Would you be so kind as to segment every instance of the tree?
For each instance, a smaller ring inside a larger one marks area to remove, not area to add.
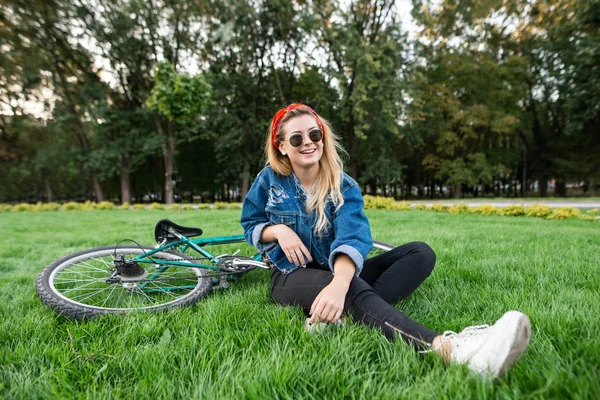
[[[177,131],[177,123],[182,124],[197,118],[205,111],[211,96],[211,88],[202,75],[178,74],[169,62],[158,63],[154,77],[155,85],[146,103],[150,109],[154,110],[167,119],[167,128],[165,134],[160,123],[157,123],[161,135],[165,138],[162,144],[165,170],[165,202],[170,205],[173,201],[173,187],[174,155],[176,151]]]

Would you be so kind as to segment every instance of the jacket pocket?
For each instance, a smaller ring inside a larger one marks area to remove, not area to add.
[[[292,215],[286,215],[274,213],[271,213],[270,217],[269,218],[271,223],[275,225],[278,224],[283,224],[289,227],[294,230],[294,229],[296,225],[296,216]]]

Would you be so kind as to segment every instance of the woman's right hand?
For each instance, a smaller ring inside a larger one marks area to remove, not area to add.
[[[273,226],[276,227],[275,236],[281,248],[286,255],[288,261],[299,267],[305,267],[307,263],[311,262],[312,258],[309,251],[305,246],[295,231],[283,224]]]

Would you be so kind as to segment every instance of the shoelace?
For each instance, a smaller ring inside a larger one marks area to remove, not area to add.
[[[476,336],[482,333],[490,327],[486,323],[481,325],[465,327],[459,334],[453,331],[444,331],[442,335],[442,339],[439,345],[435,348],[431,347],[431,343],[427,345],[432,348],[426,350],[418,351],[418,353],[423,354],[429,353],[433,351],[437,351],[445,343],[456,337],[467,338]]]

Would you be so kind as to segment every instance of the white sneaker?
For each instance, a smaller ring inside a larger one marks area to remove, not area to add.
[[[531,326],[529,318],[523,313],[516,311],[506,312],[492,327],[485,325],[467,327],[459,334],[450,331],[444,332],[442,343],[450,341],[452,345],[451,362],[468,364],[469,369],[480,375],[491,375],[492,379],[502,375],[521,357],[528,345],[531,332]]]

